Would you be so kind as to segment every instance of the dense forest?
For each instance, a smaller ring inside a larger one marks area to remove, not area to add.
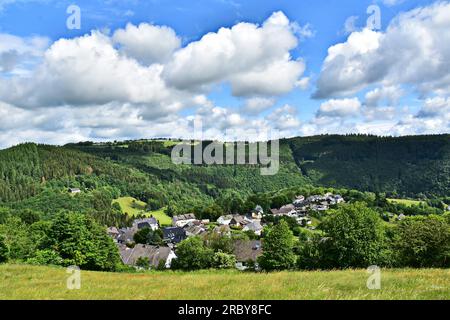
[[[445,196],[450,193],[450,135],[416,136],[408,136],[395,138],[358,135],[339,136],[335,135],[301,138],[295,138],[285,141],[290,147],[297,164],[301,169],[303,174],[309,178],[313,184],[351,188],[365,191],[380,192],[385,192],[395,197],[424,197]]]

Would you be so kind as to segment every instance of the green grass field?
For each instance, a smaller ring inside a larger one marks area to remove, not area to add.
[[[237,271],[202,271],[189,273],[175,272],[156,272],[129,274],[123,273],[81,272],[81,290],[67,290],[66,283],[69,276],[64,268],[17,265],[0,265],[0,299],[164,299],[171,300],[175,299],[214,300],[219,299],[242,300],[246,299],[253,300],[344,299],[450,299],[450,271],[435,269],[405,269],[381,270],[381,290],[370,290],[365,286],[369,275],[365,270],[285,272],[267,274],[263,273],[241,273]]]
[[[164,208],[156,211],[146,211],[146,204],[143,202],[131,197],[122,197],[113,201],[113,203],[118,203],[124,213],[126,213],[131,216],[135,216],[141,214],[143,214],[147,216],[151,215],[157,219],[161,225],[171,225],[172,219],[164,213]]]
[[[388,202],[393,203],[402,204],[408,206],[416,206],[420,205],[424,203],[425,202],[417,200],[399,199],[387,199]]]

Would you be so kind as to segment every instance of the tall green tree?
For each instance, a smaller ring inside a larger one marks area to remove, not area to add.
[[[387,258],[388,252],[386,249],[385,232],[382,221],[377,212],[372,209],[367,207],[365,203],[357,202],[359,203],[349,204],[342,206],[338,209],[331,212],[328,216],[322,223],[320,228],[325,232],[325,237],[321,241],[322,245],[320,249],[327,252],[322,255],[331,265],[327,267],[338,267],[342,268],[353,267],[358,267],[365,268],[374,264],[383,264]]]
[[[51,249],[58,253],[63,260],[64,265],[76,265],[83,269],[113,271],[120,265],[120,259],[118,251],[112,239],[106,233],[105,228],[99,225],[90,217],[79,213],[64,213],[57,216],[53,222],[48,236]]]
[[[267,231],[262,243],[263,243],[263,254],[259,257],[258,262],[261,268],[268,271],[277,270],[290,269],[295,265],[296,257],[293,252],[294,238],[292,233],[288,225],[285,221],[280,221],[280,223],[272,227]]]
[[[450,267],[450,225],[444,217],[433,215],[425,217],[409,217],[399,223],[398,227],[395,230],[395,247],[399,254],[398,261],[401,266],[420,267]]]

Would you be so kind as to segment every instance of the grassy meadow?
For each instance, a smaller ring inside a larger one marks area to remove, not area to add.
[[[124,213],[126,213],[130,216],[136,216],[140,214],[143,214],[147,216],[153,216],[158,220],[161,225],[172,225],[172,219],[164,213],[164,208],[156,211],[146,211],[146,204],[143,202],[136,199],[132,197],[122,197],[113,201],[113,203],[118,203]]]
[[[417,200],[401,199],[387,199],[387,201],[391,203],[402,204],[409,207],[414,206],[418,206],[424,203],[425,202]]]
[[[356,299],[386,299],[390,300],[417,299],[450,299],[450,270],[438,269],[403,269],[381,270],[381,290],[368,290],[366,284],[369,274],[364,270],[326,271],[304,271],[269,273],[242,273],[234,270],[226,271],[170,272],[126,273],[109,273],[81,271],[81,290],[67,290],[66,285],[68,275],[64,268],[6,264],[0,266],[0,299],[116,299],[181,300],[185,299],[204,300],[226,299],[235,300],[264,300],[273,299],[277,300]]]

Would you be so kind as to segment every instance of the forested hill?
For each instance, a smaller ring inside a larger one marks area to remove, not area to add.
[[[313,184],[328,186],[352,188],[363,191],[386,192],[396,195],[416,197],[421,195],[434,196],[446,196],[450,194],[450,135],[431,135],[396,137],[381,137],[358,135],[341,136],[329,135],[289,139],[285,141],[291,149],[296,162],[304,175],[311,179]]]
[[[46,208],[44,202],[48,202],[48,195],[66,199],[67,188],[79,188],[86,191],[86,195],[92,191],[107,188],[115,196],[132,196],[149,204],[152,209],[158,209],[170,205],[174,211],[183,212],[197,206],[204,206],[219,198],[243,198],[254,193],[279,190],[288,187],[310,184],[308,179],[302,176],[287,145],[281,147],[281,164],[279,172],[276,176],[261,176],[259,165],[244,165],[204,166],[176,165],[172,163],[170,156],[173,143],[147,140],[143,141],[101,144],[83,143],[61,147],[30,144],[24,144],[0,151],[0,203],[23,202],[19,206],[27,202],[23,200],[36,197],[28,201],[38,201],[32,205],[42,211],[49,211],[53,208]]]
[[[147,140],[119,142],[100,144],[86,143],[74,144],[61,147],[26,144],[0,151],[0,202],[12,202],[30,198],[49,188],[63,190],[68,187],[77,187],[92,190],[102,187],[114,188],[122,195],[129,195],[145,201],[155,208],[171,205],[180,206],[180,211],[198,204],[211,202],[220,197],[228,196],[232,198],[237,194],[243,196],[259,192],[269,192],[293,186],[314,185],[351,188],[363,191],[379,191],[394,195],[416,197],[421,195],[432,196],[448,196],[450,192],[450,135],[418,136],[393,138],[356,135],[342,136],[328,136],[302,137],[283,140],[280,145],[281,164],[279,173],[274,176],[260,176],[260,167],[253,165],[225,165],[205,166],[176,165],[171,162],[170,155],[173,141]]]

